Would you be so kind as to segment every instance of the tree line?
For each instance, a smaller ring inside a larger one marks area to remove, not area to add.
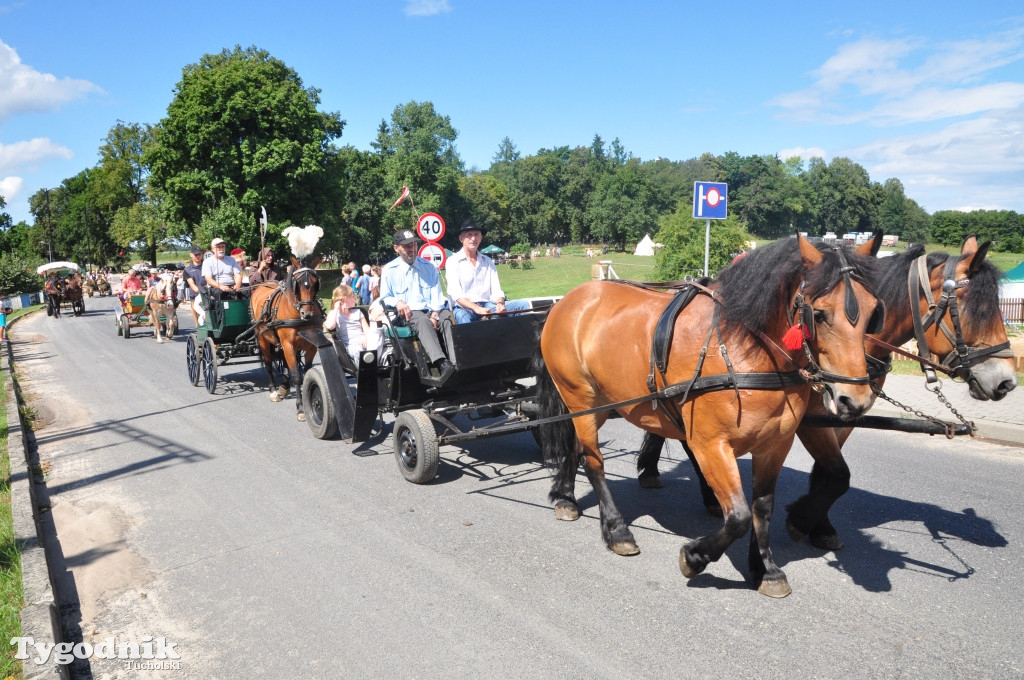
[[[523,244],[599,242],[628,247],[648,234],[665,244],[673,267],[693,266],[689,243],[696,227],[691,217],[694,181],[728,182],[730,219],[714,232],[731,241],[719,244],[719,259],[744,238],[771,239],[801,231],[814,235],[879,230],[907,241],[956,245],[970,232],[992,241],[997,250],[1022,252],[1022,217],[1013,211],[927,212],[906,195],[898,178],[873,183],[863,167],[847,158],[780,159],[772,155],[709,154],[682,161],[637,159],[616,138],[608,144],[597,134],[589,146],[548,148],[523,156],[509,137],[500,141],[489,169],[467,169],[457,151],[457,128],[429,102],[400,103],[380,125],[369,151],[338,143],[346,125],[339,112],[320,112],[320,90],[306,86],[295,71],[259,47],[234,47],[184,67],[165,118],[153,124],[116,122],[99,148],[99,162],[54,187],[38,191],[28,200],[35,223],[12,224],[0,197],[0,251],[30,262],[52,258],[102,265],[139,257],[154,262],[158,251],[173,244],[206,243],[216,235],[252,254],[261,244],[258,219],[264,206],[271,218],[265,241],[280,250],[284,244],[279,232],[289,225],[319,224],[325,231],[323,249],[347,260],[378,261],[390,258],[392,231],[412,224],[409,205],[388,211],[404,185],[410,187],[417,212],[439,212],[453,227],[471,216],[488,231],[488,240],[507,249]]]

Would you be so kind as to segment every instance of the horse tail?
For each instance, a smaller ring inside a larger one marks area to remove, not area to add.
[[[574,478],[578,467],[578,458],[575,429],[570,418],[538,426],[544,463],[556,468],[555,477],[549,497],[553,503],[560,497],[558,490],[562,488],[564,480]],[[533,357],[532,367],[538,389],[537,398],[540,419],[569,414],[568,409],[560,395],[548,371],[539,346]]]

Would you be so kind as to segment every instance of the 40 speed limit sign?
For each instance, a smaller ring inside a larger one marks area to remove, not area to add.
[[[426,213],[421,216],[417,222],[416,228],[418,236],[424,241],[429,243],[439,241],[445,235],[445,223],[442,217],[435,213]]]

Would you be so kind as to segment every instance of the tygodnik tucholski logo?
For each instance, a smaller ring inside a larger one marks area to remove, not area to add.
[[[31,660],[38,665],[49,663],[52,654],[54,664],[63,665],[71,664],[75,659],[86,659],[95,658],[124,660],[128,668],[133,670],[180,669],[180,656],[174,649],[177,643],[169,642],[163,637],[143,636],[140,642],[116,642],[114,637],[108,637],[95,645],[86,642],[72,643],[36,643],[33,637],[15,637],[11,639],[10,645],[17,645],[16,659]]]

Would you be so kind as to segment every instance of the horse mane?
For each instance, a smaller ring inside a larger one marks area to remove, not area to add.
[[[781,310],[788,310],[792,288],[802,280],[806,283],[804,294],[808,301],[828,292],[842,281],[842,267],[840,259],[831,246],[815,244],[824,257],[820,264],[805,271],[796,238],[786,238],[752,251],[719,274],[722,329],[747,335],[749,330],[756,330],[766,334],[776,330]],[[848,262],[862,278],[870,282],[877,280],[878,261],[874,258],[857,254],[852,248],[841,246]]]
[[[981,263],[966,289],[964,301],[960,312],[972,322],[983,325],[995,318],[999,318],[998,298],[999,282],[1003,275],[997,267],[986,257]],[[907,282],[909,269],[918,258],[926,252],[923,245],[916,245],[904,253],[880,260],[881,274],[876,285],[876,295],[883,300],[889,309],[907,309],[909,305],[909,295]],[[940,266],[944,266],[951,257],[956,257],[958,261],[971,256],[953,255],[940,251],[927,254],[926,266],[929,272]]]

